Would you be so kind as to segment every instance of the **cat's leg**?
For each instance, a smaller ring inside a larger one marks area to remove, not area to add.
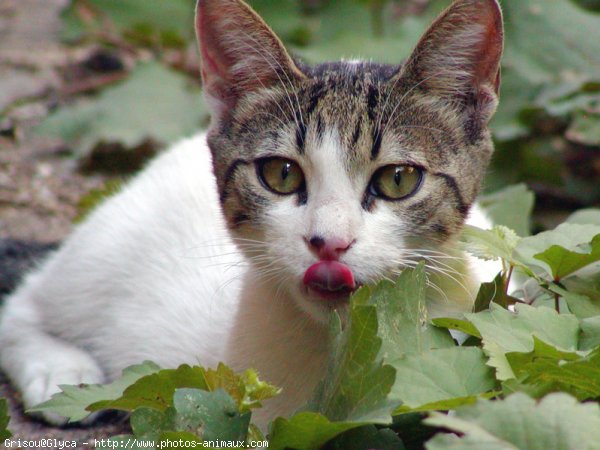
[[[46,401],[55,393],[60,391],[59,385],[71,385],[101,383],[104,379],[103,372],[92,356],[64,340],[54,336],[44,330],[44,321],[31,298],[27,294],[27,289],[22,289],[6,300],[6,305],[0,313],[0,366],[15,386],[22,394],[23,403],[26,410]],[[58,414],[45,412],[39,415],[46,421],[55,425],[64,425],[67,420]],[[86,421],[90,422],[93,418],[89,417]]]

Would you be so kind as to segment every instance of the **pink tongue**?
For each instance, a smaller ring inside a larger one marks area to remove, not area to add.
[[[355,289],[355,283],[353,274],[349,267],[337,261],[321,261],[309,267],[305,273],[303,281],[305,285],[320,290],[333,292],[345,290],[350,291]]]

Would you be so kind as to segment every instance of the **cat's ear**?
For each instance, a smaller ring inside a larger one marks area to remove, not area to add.
[[[490,119],[497,105],[500,81],[500,60],[503,49],[503,24],[501,8],[496,0],[456,0],[435,21],[423,36],[400,72],[400,76],[407,77],[414,86],[439,97],[476,109],[479,119],[486,122]]]
[[[278,83],[289,83],[295,78],[304,77],[287,52],[279,39],[262,19],[246,4],[240,0],[198,0],[196,11],[196,30],[200,49],[203,84],[205,95],[214,115],[219,117],[231,110],[241,97],[262,88],[268,88]]]

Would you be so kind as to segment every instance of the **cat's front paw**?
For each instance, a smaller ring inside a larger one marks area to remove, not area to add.
[[[93,359],[86,356],[75,360],[71,360],[69,366],[55,367],[46,367],[47,370],[41,370],[33,376],[23,390],[23,402],[26,410],[34,407],[50,399],[52,395],[61,391],[58,385],[98,384],[104,382],[104,374]],[[62,426],[68,424],[68,418],[64,417],[57,413],[44,411],[45,412],[32,412],[31,415],[40,419],[54,426]],[[88,425],[95,421],[99,413],[92,413],[81,421],[81,424]]]

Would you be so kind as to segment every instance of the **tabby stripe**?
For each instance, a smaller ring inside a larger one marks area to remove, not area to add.
[[[360,137],[361,132],[362,128],[362,117],[359,117],[352,137],[352,146],[356,146],[357,143]]]
[[[370,85],[368,89],[367,96],[367,111],[369,118],[371,122],[375,121],[375,117],[376,107],[378,103],[380,94],[378,89],[375,85]]]
[[[380,152],[381,147],[382,135],[380,129],[377,129],[373,128],[372,132],[373,146],[372,144],[371,155],[371,160],[376,160]]]
[[[235,160],[230,164],[225,173],[223,188],[220,195],[220,201],[223,202],[226,200],[229,194],[229,184],[233,181],[236,172],[239,167],[243,165],[247,165],[250,163],[246,160],[241,158]]]
[[[302,155],[304,154],[305,150],[304,146],[305,142],[306,134],[306,125],[299,118],[298,122],[298,126],[296,130],[296,148],[299,154]]]
[[[448,174],[437,172],[432,175],[440,177],[445,181],[447,185],[453,192],[455,196],[460,214],[464,217],[467,215],[471,205],[465,202],[459,187],[458,186],[455,178]]]
[[[326,92],[325,85],[321,82],[313,86],[311,90],[310,96],[306,112],[306,116],[309,117],[317,106],[320,100]]]

